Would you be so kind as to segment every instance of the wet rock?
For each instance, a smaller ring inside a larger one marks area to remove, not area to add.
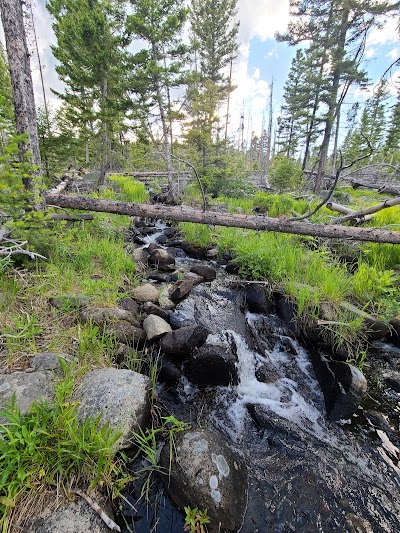
[[[150,224],[145,221],[142,219],[136,219],[134,223],[134,226],[137,228],[143,228],[150,227],[154,227],[154,224]]]
[[[161,283],[168,283],[176,280],[172,280],[172,276],[169,274],[165,274],[158,272],[149,272],[147,276],[149,280],[153,280],[158,282]]]
[[[162,352],[180,358],[189,356],[195,348],[202,346],[205,342],[209,333],[207,329],[202,326],[196,325],[192,325],[190,326],[181,328],[166,334],[160,341],[159,344]]]
[[[389,387],[396,392],[400,393],[400,372],[398,372],[389,370],[385,372],[384,372],[382,376],[384,382],[387,387]]]
[[[137,314],[139,310],[139,306],[137,302],[132,298],[122,298],[119,302],[119,306],[123,309],[131,313],[131,314],[134,318]]]
[[[233,261],[232,261],[228,263],[225,268],[226,273],[234,275],[238,274],[240,270],[240,265],[239,265]]]
[[[164,229],[164,235],[165,235],[169,238],[174,237],[178,235],[180,235],[181,232],[180,232],[179,228],[173,227],[168,227]]]
[[[390,324],[391,328],[390,327],[389,337],[390,341],[397,345],[398,346],[400,346],[400,318],[396,318],[391,320],[389,324]]]
[[[196,349],[186,362],[184,368],[185,374],[192,383],[203,385],[226,386],[238,383],[238,374],[236,365],[237,361],[237,357],[227,345],[223,344],[208,344]]]
[[[203,260],[201,259],[206,259],[206,255],[207,251],[206,248],[194,245],[185,241],[183,241],[181,245],[182,250],[184,251],[186,255],[193,258]]]
[[[161,360],[161,364],[159,374],[159,380],[167,383],[176,384],[180,380],[181,376],[181,372],[177,365],[172,361],[172,359],[167,356],[163,356]]]
[[[143,306],[143,311],[147,313],[149,315],[156,315],[160,317],[166,321],[167,322],[169,322],[170,314],[171,314],[169,311],[165,310],[158,306],[150,302],[146,302]]]
[[[161,245],[165,245],[167,243],[168,239],[164,233],[156,238],[156,242]]]
[[[323,356],[314,352],[311,356],[314,369],[322,390],[324,397],[327,414],[329,419],[334,421],[345,420],[349,419],[356,411],[367,391],[367,381],[363,374],[355,367],[345,362],[333,361],[329,361]]]
[[[150,253],[149,260],[149,264],[158,266],[157,267],[162,270],[165,269],[169,270],[174,269],[175,263],[175,259],[173,255],[163,249],[155,249]]]
[[[264,286],[257,284],[253,284],[247,287],[245,295],[246,300],[249,311],[253,313],[268,314],[272,312],[272,303],[271,299],[267,295],[266,290]]]
[[[122,435],[115,444],[115,450],[124,449],[132,447],[132,435],[139,427],[144,428],[150,416],[150,405],[148,394],[151,384],[148,377],[129,370],[123,370],[112,368],[94,370],[85,375],[77,391],[76,398],[79,402],[78,412],[80,420],[102,415],[101,424],[109,423],[111,428],[121,431]]]
[[[93,509],[81,498],[77,498],[76,501],[66,503],[54,511],[51,507],[46,508],[38,515],[29,520],[25,532],[36,533],[109,533],[110,530]],[[97,493],[90,493],[90,497],[95,500],[109,517],[113,519],[113,515],[111,505],[105,498]]]
[[[280,377],[277,371],[269,365],[268,364],[264,364],[258,368],[257,369],[255,373],[256,378],[259,382],[264,383],[271,383],[276,381]]]
[[[192,282],[193,286],[194,287],[204,282],[205,281],[203,277],[198,275],[194,273],[189,272],[184,276],[184,280],[188,280],[188,281]]]
[[[153,285],[149,283],[146,283],[132,290],[132,296],[136,301],[144,303],[144,302],[148,302],[157,303],[159,296],[159,290]]]
[[[207,249],[206,256],[209,259],[216,259],[218,256],[218,250],[217,248],[213,248],[208,250]]]
[[[144,237],[137,235],[133,238],[133,242],[136,244],[141,245],[145,245],[146,243],[146,241]]]
[[[171,326],[164,320],[160,316],[154,315],[150,315],[143,321],[143,327],[146,333],[148,341],[156,340],[158,339],[167,333],[172,331]]]
[[[153,227],[144,227],[146,228],[142,228],[140,231],[141,234],[146,236],[151,235],[157,232],[158,230],[157,228]]]
[[[173,302],[178,302],[184,299],[190,292],[193,288],[193,283],[190,279],[186,279],[176,282],[172,287],[170,293],[170,297]]]
[[[80,307],[88,304],[90,299],[87,295],[61,295],[56,297],[50,297],[49,302],[51,306],[65,311],[79,309]]]
[[[159,245],[155,243],[151,243],[147,248],[148,253],[151,254],[153,251],[162,249]]]
[[[291,301],[285,297],[279,294],[276,304],[277,313],[279,317],[283,319],[287,328],[292,334],[296,334],[297,330],[296,325],[296,320],[297,312],[296,305]]]
[[[213,268],[206,265],[200,264],[196,264],[191,267],[190,271],[204,278],[205,281],[212,281],[217,278],[216,277],[216,270]]]
[[[173,456],[171,468],[169,444],[165,445],[160,455],[160,463],[170,473],[165,478],[166,488],[175,504],[182,509],[186,506],[193,506],[194,501],[199,509],[206,509],[211,523],[206,527],[210,533],[222,531],[236,532],[240,530],[247,503],[248,480],[246,467],[241,457],[230,449],[221,435],[205,429],[196,429],[184,433],[180,433],[176,436],[175,445],[176,452]]]

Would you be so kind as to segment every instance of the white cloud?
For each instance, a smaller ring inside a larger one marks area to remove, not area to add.
[[[396,47],[395,46],[386,56],[388,57],[393,61],[399,58],[400,56],[400,48]]]
[[[372,29],[368,36],[367,45],[373,45],[384,44],[392,42],[397,42],[399,38],[398,33],[398,20],[396,16],[391,16],[383,25],[381,29],[376,27]]]
[[[366,58],[370,58],[374,57],[376,53],[376,49],[373,47],[368,47],[365,52],[365,56]]]
[[[286,29],[289,18],[289,0],[239,0],[238,5],[239,9],[239,13],[238,17],[240,21],[239,40],[242,42],[247,42],[254,37],[258,37],[262,40],[273,38],[275,33]]]

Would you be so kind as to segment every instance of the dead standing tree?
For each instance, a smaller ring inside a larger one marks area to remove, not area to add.
[[[26,139],[19,143],[19,158],[21,162],[26,160],[29,153],[32,164],[37,168],[32,177],[23,178],[24,188],[34,193],[34,208],[41,209],[40,188],[42,183],[41,176],[41,160],[39,148],[36,113],[30,62],[30,57],[27,45],[24,23],[23,4],[22,0],[0,0],[1,19],[4,31],[12,88],[15,122],[17,135],[25,135]]]

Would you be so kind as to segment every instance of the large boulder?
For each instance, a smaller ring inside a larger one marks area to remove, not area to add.
[[[181,359],[189,356],[195,348],[202,346],[205,342],[209,333],[205,327],[197,325],[193,325],[181,328],[166,334],[160,341],[159,344],[162,352]]]
[[[157,340],[158,339],[167,333],[172,331],[171,326],[163,319],[160,316],[152,314],[147,316],[143,323],[143,327],[149,341]]]
[[[201,509],[206,509],[211,522],[206,529],[211,533],[223,531],[236,532],[240,530],[247,504],[248,477],[246,467],[241,457],[229,447],[222,436],[218,434],[205,429],[196,429],[176,435],[174,452],[171,463],[169,442],[165,445],[161,452],[160,463],[168,472],[165,478],[166,489],[176,505],[182,509],[186,506],[195,506]]]
[[[79,402],[78,410],[80,419],[95,418],[101,415],[101,425],[109,423],[110,427],[122,433],[115,445],[115,450],[131,448],[133,444],[132,439],[133,433],[137,431],[139,427],[144,428],[150,416],[149,392],[151,383],[148,377],[129,370],[110,368],[93,370],[85,375],[76,393],[76,398]]]
[[[201,347],[196,349],[185,364],[184,371],[191,382],[200,385],[226,386],[238,383],[237,356],[227,344],[206,344]]]
[[[147,302],[157,303],[159,296],[159,290],[153,285],[149,283],[146,283],[132,290],[132,297],[137,301],[142,303]]]
[[[272,299],[268,297],[264,286],[257,284],[253,284],[247,287],[245,295],[248,308],[250,312],[254,313],[267,314],[271,313],[273,308]]]
[[[330,361],[324,356],[318,353],[311,353],[311,358],[316,376],[323,392],[327,414],[329,419],[334,421],[345,420],[349,419],[355,412],[367,393],[367,381],[364,375],[355,367],[349,363],[338,361]]]
[[[160,248],[157,248],[151,252],[148,261],[150,265],[155,265],[161,270],[165,270],[169,271],[174,269],[175,263],[175,257],[165,250]]]

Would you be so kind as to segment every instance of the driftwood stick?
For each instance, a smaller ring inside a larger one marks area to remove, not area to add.
[[[121,532],[120,528],[101,508],[98,503],[93,500],[86,494],[82,490],[77,489],[73,492],[85,500],[88,504],[97,514],[110,529],[116,531]]]
[[[248,215],[229,215],[180,207],[170,207],[163,205],[138,204],[84,197],[56,195],[48,195],[47,199],[50,204],[72,209],[111,213],[131,216],[148,217],[156,219],[165,219],[180,222],[189,222],[221,226],[234,227],[257,230],[262,230],[301,235],[307,235],[328,238],[350,239],[362,241],[400,244],[400,232],[371,228],[338,227],[334,225],[313,224],[306,222],[292,222],[284,218],[272,218]]]
[[[384,209],[395,206],[400,205],[400,197],[397,197],[390,200],[386,200],[385,202],[370,207],[336,219],[332,221],[332,224],[340,224],[347,221],[357,218],[362,218],[366,216],[377,212]]]

